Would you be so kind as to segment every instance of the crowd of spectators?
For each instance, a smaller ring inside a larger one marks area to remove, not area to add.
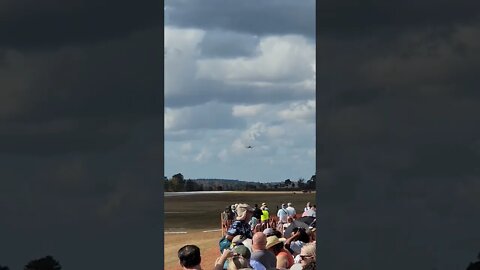
[[[307,203],[301,214],[297,213],[292,203],[285,203],[278,207],[275,215],[271,215],[271,211],[266,203],[262,203],[260,207],[255,203],[253,208],[249,204],[238,203],[226,207],[222,215],[222,224],[223,236],[219,241],[220,256],[215,260],[214,270],[237,270],[241,269],[260,270],[293,270],[316,269],[316,242],[315,238],[316,210],[315,204]],[[178,253],[181,266],[185,269],[202,269],[200,265],[201,260],[199,248],[193,245],[188,245],[181,248]]]

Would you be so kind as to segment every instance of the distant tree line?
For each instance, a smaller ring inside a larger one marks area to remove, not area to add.
[[[173,175],[170,179],[164,176],[164,183],[165,191],[170,192],[193,191],[220,191],[224,190],[233,191],[269,191],[274,190],[297,191],[311,191],[315,190],[316,184],[316,176],[314,175],[308,180],[301,178],[295,181],[289,179],[279,182],[254,182],[234,180],[224,179],[185,179],[181,173]]]
[[[23,270],[61,270],[62,268],[59,262],[56,260],[51,256],[47,256],[42,258],[31,260],[28,264],[24,266]],[[0,270],[10,270],[10,268],[9,267],[0,265]]]

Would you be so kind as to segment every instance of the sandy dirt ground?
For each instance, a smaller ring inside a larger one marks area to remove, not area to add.
[[[165,234],[164,256],[165,262],[165,269],[172,270],[182,270],[179,264],[177,255],[178,249],[185,245],[193,243],[199,247],[201,252],[202,262],[201,264],[203,269],[212,269],[216,259],[220,254],[218,246],[218,243],[221,237],[221,231],[213,232],[192,231],[185,234]]]

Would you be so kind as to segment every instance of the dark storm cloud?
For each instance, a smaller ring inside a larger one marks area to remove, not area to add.
[[[30,260],[52,254],[66,269],[92,269],[161,268],[158,253],[161,247],[161,188],[159,180],[161,175],[162,118],[162,60],[161,1],[137,4],[106,1],[42,1],[1,1],[0,6],[0,34],[0,121],[0,225],[3,247],[0,253],[0,262],[12,269],[20,268]],[[127,259],[118,261],[119,256]]]
[[[380,34],[386,37],[395,36],[406,29],[413,30],[421,28],[430,29],[446,29],[451,28],[455,24],[470,23],[478,19],[479,3],[466,0],[456,1],[455,4],[447,0],[437,1],[418,1],[410,0],[395,4],[384,1],[373,1],[365,2],[328,0],[317,3],[318,33],[324,36],[334,36],[341,39],[349,39],[360,36],[374,37]]]
[[[69,47],[52,52],[5,52],[6,59],[0,67],[4,72],[5,83],[1,103],[4,109],[0,111],[0,117],[7,123],[0,130],[0,149],[4,152],[41,153],[45,154],[56,153],[67,153],[73,151],[92,151],[111,148],[125,142],[138,121],[158,115],[161,110],[160,100],[162,95],[159,74],[163,71],[159,61],[161,50],[156,50],[159,44],[158,27],[133,34],[125,39],[81,47]]]
[[[2,262],[12,267],[24,263],[33,258],[51,254],[61,261],[63,266],[70,265],[72,269],[86,268],[89,262],[80,260],[78,254],[94,258],[99,265],[109,266],[116,264],[111,259],[119,254],[123,254],[135,259],[122,262],[114,267],[120,269],[135,261],[141,265],[158,265],[158,258],[152,254],[148,255],[149,249],[158,250],[160,246],[158,237],[161,223],[158,208],[161,203],[159,175],[157,170],[161,155],[159,142],[155,143],[155,138],[162,130],[155,120],[137,126],[131,139],[120,147],[98,154],[79,152],[66,155],[42,157],[26,155],[2,155],[0,194],[0,209],[2,214],[1,231],[8,234],[2,237],[2,242],[11,244],[7,250],[2,250]],[[135,252],[126,247],[115,251],[115,244],[121,237],[123,245],[143,246],[147,250]],[[147,259],[137,260],[147,254]],[[126,235],[136,235],[131,238]]]
[[[201,42],[199,46],[201,49],[201,57],[210,58],[222,58],[245,57],[251,57],[255,56],[256,52],[256,48],[259,42],[259,38],[252,35],[241,34],[233,32],[223,31],[207,31]]]
[[[360,5],[358,14],[339,12],[339,17],[329,25],[325,18],[319,18],[319,61],[317,66],[318,90],[318,135],[320,144],[317,148],[319,177],[323,180],[319,187],[322,222],[319,254],[325,268],[346,268],[393,269],[414,268],[463,269],[478,251],[476,230],[480,225],[479,216],[471,215],[480,209],[478,201],[479,150],[480,129],[477,124],[480,120],[480,99],[473,89],[479,88],[474,70],[478,70],[479,52],[477,11],[472,11],[467,3],[449,6],[441,2],[431,5],[399,5],[395,15],[390,13],[398,6]],[[327,2],[320,13],[329,11]]]
[[[301,34],[313,39],[315,35],[314,9],[312,9],[312,1],[259,1],[241,1],[234,4],[220,0],[204,1],[194,0],[196,1],[165,1],[165,5],[167,9],[166,23],[172,25],[182,27],[190,27],[208,29],[225,29],[238,32],[262,35]]]
[[[142,1],[142,5],[135,5],[130,2],[104,0],[100,1],[78,0],[68,2],[53,0],[39,2],[26,0],[14,1],[8,0],[1,3],[0,14],[3,19],[0,25],[0,32],[2,36],[0,47],[30,50],[50,50],[64,46],[72,46],[117,38],[122,38],[133,32],[150,27],[160,26],[161,21],[160,16],[163,8],[160,1]]]

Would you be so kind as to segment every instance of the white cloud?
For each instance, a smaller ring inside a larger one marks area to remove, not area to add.
[[[304,37],[291,35],[285,36],[275,36],[263,38],[260,42],[258,48],[259,54],[254,57],[240,57],[232,59],[210,59],[200,60],[197,62],[198,68],[197,77],[202,78],[232,82],[248,82],[265,83],[296,82],[303,81],[307,79],[311,79],[314,73],[312,66],[315,62],[315,44],[311,44]]]
[[[167,26],[165,37],[165,97],[167,106],[165,110],[165,167],[168,174],[182,172],[189,177],[214,177],[214,172],[218,178],[229,175],[233,178],[265,179],[273,172],[281,178],[306,177],[312,174],[315,167],[311,149],[315,144],[315,101],[315,45],[312,41],[297,35],[259,37],[252,38],[248,46],[239,45],[235,48],[222,48],[223,44],[230,44],[236,40],[250,38],[245,36],[234,34],[223,35],[221,30],[210,34],[208,30],[171,28]],[[268,172],[260,169],[249,172],[238,168],[261,168],[269,168]],[[225,49],[222,53],[215,54],[216,48]],[[245,148],[252,144],[253,149]],[[292,175],[305,172],[305,175]],[[285,167],[290,167],[287,173]]]
[[[234,105],[232,111],[233,116],[240,117],[251,117],[256,116],[261,113],[263,112],[265,106],[261,104],[256,104],[258,105]]]
[[[315,105],[315,100],[307,100],[309,101],[300,102],[296,102],[292,103],[288,109],[284,109],[277,114],[283,119],[287,120],[300,121],[313,122],[315,119],[315,112],[316,112],[315,108],[316,104]]]
[[[204,163],[210,160],[212,156],[212,153],[208,150],[206,148],[202,148],[200,152],[195,156],[194,160],[197,162]]]
[[[235,128],[243,125],[242,119],[232,117],[232,110],[230,105],[220,104],[214,102],[196,106],[172,109],[167,107],[165,110],[165,130],[166,132],[182,130],[203,129],[216,129]]]
[[[196,73],[195,62],[200,55],[200,51],[198,45],[202,40],[205,33],[204,31],[195,29],[182,29],[169,27],[167,26],[164,33],[165,41],[165,67],[164,71],[165,85],[165,96],[167,97],[173,94],[180,92],[190,91],[192,87],[192,75]]]

